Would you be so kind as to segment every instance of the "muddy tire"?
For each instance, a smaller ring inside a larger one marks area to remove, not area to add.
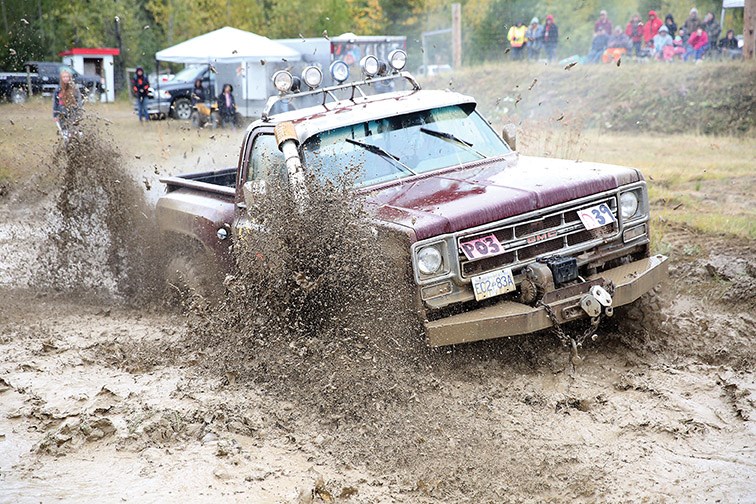
[[[10,97],[10,101],[15,104],[21,104],[26,102],[27,98],[27,94],[25,89],[16,87],[11,90]]]
[[[666,317],[664,313],[665,305],[663,299],[661,286],[657,286],[629,305],[617,308],[612,319],[611,329],[619,335],[621,341],[631,347],[654,349],[663,343],[666,332],[665,325]]]
[[[202,250],[197,250],[190,252],[180,253],[172,258],[168,263],[166,269],[166,296],[169,302],[174,301],[186,302],[190,300],[197,301],[206,301],[218,298],[223,288],[218,266],[213,258],[206,252]]]
[[[176,119],[181,120],[189,120],[191,116],[192,112],[192,108],[191,103],[188,99],[184,98],[180,98],[175,101],[173,105],[173,114]]]
[[[191,115],[191,119],[192,127],[198,129],[203,127],[204,125],[202,120],[201,119],[199,112],[195,110],[196,111],[193,111]]]

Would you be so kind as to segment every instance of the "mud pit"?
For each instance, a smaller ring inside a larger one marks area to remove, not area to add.
[[[384,354],[362,340],[349,347],[333,343],[334,334],[308,335],[288,341],[266,340],[265,332],[203,340],[198,329],[220,336],[232,332],[219,316],[210,328],[152,302],[133,308],[107,289],[57,292],[35,286],[35,258],[44,245],[19,247],[19,236],[30,236],[12,225],[42,217],[50,209],[48,199],[6,197],[2,201],[0,328],[0,501],[204,502],[216,500],[246,502],[610,502],[751,501],[756,499],[756,445],[754,362],[756,254],[750,241],[700,235],[685,228],[669,228],[664,235],[673,252],[672,281],[663,295],[669,318],[651,335],[607,327],[582,354],[583,360],[572,377],[566,370],[567,356],[549,334],[430,351],[408,338]],[[166,157],[122,148],[130,172],[155,187],[154,163],[177,171],[195,169],[178,150]],[[184,135],[163,124],[150,126],[154,135]],[[239,142],[230,136],[218,139],[234,150]],[[674,252],[698,247],[695,255]]]

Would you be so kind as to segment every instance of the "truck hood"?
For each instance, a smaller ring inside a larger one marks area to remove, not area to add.
[[[379,220],[412,229],[418,240],[471,228],[616,188],[620,186],[642,180],[642,175],[634,169],[611,165],[512,155],[501,159],[470,164],[462,168],[412,179],[374,189],[367,194],[368,205]]]

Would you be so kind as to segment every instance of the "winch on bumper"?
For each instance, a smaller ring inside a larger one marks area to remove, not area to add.
[[[425,323],[427,340],[433,347],[529,333],[549,328],[554,325],[544,305],[548,306],[560,324],[584,317],[596,316],[607,308],[611,309],[631,303],[668,278],[668,257],[661,255],[656,255],[615,267],[586,278],[583,282],[545,292],[539,304],[534,306],[506,299],[492,305]],[[599,286],[607,293],[611,291],[610,300],[606,300],[603,293],[592,288]]]

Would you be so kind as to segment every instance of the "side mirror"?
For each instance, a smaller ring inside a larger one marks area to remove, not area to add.
[[[503,127],[501,136],[513,151],[517,150],[516,141],[516,125],[512,123],[508,123]]]

